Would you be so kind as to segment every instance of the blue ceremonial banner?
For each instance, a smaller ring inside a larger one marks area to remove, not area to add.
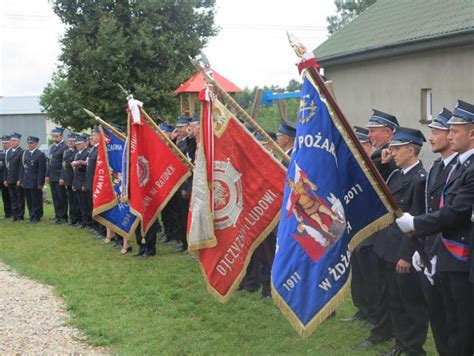
[[[122,134],[111,128],[101,125],[100,130],[101,137],[99,142],[97,163],[94,177],[93,194],[93,218],[125,238],[129,238],[130,234],[133,233],[139,221],[130,211],[129,205],[122,198],[122,191],[125,185],[123,184],[125,173],[123,161],[126,148],[126,143],[125,138]]]
[[[301,336],[307,336],[334,310],[347,294],[350,284],[350,255],[357,244],[373,233],[385,227],[393,221],[394,211],[362,157],[361,153],[317,86],[308,70],[304,70],[297,129],[294,148],[287,173],[280,222],[278,229],[277,248],[272,270],[272,292],[274,301]]]

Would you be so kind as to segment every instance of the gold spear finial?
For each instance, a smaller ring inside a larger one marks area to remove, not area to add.
[[[295,35],[287,31],[287,35],[290,46],[293,48],[298,57],[303,58],[308,51],[307,50],[307,49]]]

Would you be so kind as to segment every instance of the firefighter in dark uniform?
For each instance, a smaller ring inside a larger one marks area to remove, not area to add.
[[[457,153],[452,150],[449,140],[448,141],[449,127],[448,122],[452,115],[448,109],[444,108],[433,120],[428,126],[432,129],[429,139],[433,153],[439,153],[440,157],[435,160],[427,175],[425,201],[426,213],[438,211],[442,193],[449,173],[456,163]],[[430,271],[422,263],[418,251],[413,258],[413,266],[420,273],[423,289],[427,303],[430,317],[430,323],[438,354],[443,355],[447,355],[447,340],[446,317],[445,317],[441,291],[441,284],[436,275],[432,275]],[[423,246],[426,253],[432,260],[436,252],[433,248],[437,235],[431,235],[424,240]]]
[[[29,136],[27,139],[28,150],[23,151],[22,158],[22,165],[20,183],[23,188],[30,217],[29,223],[37,223],[41,220],[43,213],[43,207],[42,190],[45,182],[46,166],[46,157],[38,148],[39,137]]]
[[[12,217],[12,211],[9,192],[8,191],[8,186],[3,185],[4,178],[6,171],[6,163],[5,159],[6,153],[10,147],[10,135],[5,135],[1,137],[2,142],[2,146],[3,150],[0,153],[0,179],[1,183],[0,186],[3,204],[4,213],[4,217],[7,219]]]
[[[472,336],[473,322],[471,315],[473,304],[471,286],[469,282],[469,263],[472,205],[474,198],[474,105],[459,100],[448,123],[450,127],[449,139],[453,150],[459,154],[456,164],[449,173],[441,198],[440,209],[433,212],[421,215],[406,213],[396,220],[401,230],[405,232],[414,231],[417,236],[424,237],[439,234],[435,244],[437,259],[435,269],[437,277],[441,285],[441,290],[447,325],[448,336],[447,355],[473,355],[473,340]]]
[[[352,255],[352,272],[351,289],[353,305],[358,309],[356,313],[352,318],[339,320],[343,322],[350,322],[357,319],[368,320],[371,324],[375,324],[373,317],[369,317],[370,302],[369,298],[369,294],[367,290],[367,277],[364,275],[359,263],[364,263],[364,261],[359,261],[359,254],[355,251]],[[368,156],[370,157],[372,153],[372,145],[368,136],[369,130],[358,126],[354,126],[353,129],[358,139]],[[364,256],[363,252],[360,256]]]
[[[275,252],[277,231],[273,230],[257,248],[254,253],[247,268],[246,274],[242,282],[239,287],[239,290],[245,290],[251,292],[258,290],[259,286],[262,285],[261,293],[264,300],[271,300],[271,270]],[[296,135],[296,124],[285,120],[280,123],[276,136],[278,145],[284,150],[287,155],[291,157]],[[261,136],[257,134],[256,138],[266,145],[266,143]]]
[[[164,227],[164,234],[165,236],[162,242],[166,243],[170,243],[172,241],[178,241],[178,223],[176,211],[177,211],[177,196],[175,193],[161,212],[161,216]],[[161,123],[160,128],[166,136],[167,135],[171,140],[171,135],[174,130],[173,126],[166,123]]]
[[[87,207],[87,223],[91,228],[94,232],[97,238],[105,237],[106,228],[96,221],[92,219],[93,201],[93,183],[98,153],[98,149],[100,134],[98,127],[95,127],[92,132],[89,140],[91,145],[87,159],[87,166],[86,177],[84,186],[84,190],[86,195]]]
[[[51,135],[54,142],[50,148],[48,166],[47,164],[46,182],[50,184],[55,216],[55,222],[58,224],[66,223],[68,219],[67,214],[67,195],[65,186],[60,184],[60,176],[62,168],[63,154],[67,147],[67,146],[63,139],[63,135],[64,129],[56,127],[51,131]]]
[[[86,179],[87,163],[87,158],[89,153],[88,144],[88,138],[86,135],[82,135],[76,138],[76,148],[77,150],[71,163],[73,170],[73,176],[72,187],[75,197],[76,204],[79,206],[80,218],[77,226],[81,228],[86,228],[88,221],[88,210],[86,193],[84,187]]]
[[[24,204],[24,193],[23,189],[20,185],[20,175],[22,167],[21,158],[22,160],[23,150],[20,145],[21,134],[15,132],[10,135],[10,148],[5,156],[5,165],[6,169],[4,175],[4,186],[8,188],[12,210],[12,219],[14,222],[24,220],[25,205]]]
[[[383,262],[373,250],[374,241],[379,233],[375,233],[363,241],[354,251],[351,257],[352,272],[356,279],[352,284],[351,292],[358,310],[353,317],[341,321],[352,321],[358,319],[365,319],[369,325],[373,325],[370,335],[366,340],[354,347],[358,350],[365,350],[375,344],[389,340],[392,336],[392,325],[388,311],[386,285],[383,275]],[[392,139],[395,131],[399,126],[397,118],[392,115],[373,108],[373,112],[366,126],[369,130],[368,137],[373,147],[373,151],[370,157],[384,181],[397,167],[387,154],[389,143]],[[357,276],[361,277],[357,281]]]
[[[412,259],[415,251],[414,244],[407,240],[396,224],[392,224],[377,235],[373,247],[374,251],[384,262],[384,276],[387,287],[390,317],[392,321],[395,341],[395,347],[386,354],[390,355],[404,353],[410,355],[424,355],[423,346],[426,340],[429,316],[421,285],[420,276],[412,266]],[[421,131],[414,129],[399,127],[390,143],[390,154],[398,168],[387,179],[388,186],[403,211],[408,211],[414,214],[419,214],[425,211],[425,194],[426,172],[418,158],[419,153],[425,139]]]
[[[136,240],[139,250],[137,254],[131,256],[141,258],[146,258],[151,257],[156,255],[156,237],[160,226],[157,219],[156,219],[151,226],[145,235],[146,236],[141,236],[141,222],[137,227],[135,231]]]
[[[63,153],[62,163],[62,167],[60,175],[59,184],[65,187],[66,191],[67,199],[67,208],[69,215],[69,225],[76,225],[80,220],[80,214],[79,207],[76,201],[74,193],[72,188],[73,176],[73,168],[71,163],[74,159],[76,152],[76,143],[77,135],[70,133],[67,138],[67,149]]]
[[[470,268],[469,279],[471,283],[471,300],[474,300],[474,204],[472,205],[471,222],[471,228],[470,241],[471,245],[470,264]],[[474,307],[471,307],[471,320],[474,320]],[[472,338],[470,338],[474,340],[474,328],[472,328]]]
[[[191,120],[189,117],[182,116],[177,120],[176,127],[178,134],[176,144],[178,148],[189,160],[193,161],[196,147],[196,140],[189,135],[191,134],[189,125]],[[182,245],[178,248],[178,252],[186,252],[188,247],[186,238],[187,226],[187,220],[189,205],[189,200],[190,196],[183,186],[177,191],[178,212],[177,216],[179,220],[178,227],[178,238]]]

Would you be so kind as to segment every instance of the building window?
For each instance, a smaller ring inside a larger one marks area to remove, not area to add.
[[[431,122],[432,118],[432,90],[431,88],[427,88],[425,89],[421,89],[421,116],[420,123],[426,124]]]

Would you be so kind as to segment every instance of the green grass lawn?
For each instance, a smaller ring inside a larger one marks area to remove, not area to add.
[[[368,330],[362,323],[342,324],[336,320],[354,314],[352,302],[348,300],[339,308],[336,318],[325,321],[309,338],[301,339],[271,301],[262,301],[259,293],[236,292],[228,304],[221,304],[206,292],[205,284],[196,261],[185,255],[174,253],[175,247],[158,243],[156,256],[144,261],[129,256],[118,256],[118,251],[92,238],[88,232],[73,227],[56,225],[48,220],[52,215],[52,207],[49,203],[45,208],[45,220],[38,224],[14,223],[9,220],[0,219],[0,259],[24,275],[46,284],[54,286],[56,293],[65,299],[74,325],[86,333],[89,344],[105,346],[118,353],[135,355],[160,353],[175,354],[197,353],[202,354],[236,353],[241,354],[315,354],[319,355],[376,354],[392,347],[388,342],[370,353],[354,352],[351,347],[368,335]],[[431,336],[425,348],[431,354],[435,354]],[[4,212],[0,202],[0,216]]]

